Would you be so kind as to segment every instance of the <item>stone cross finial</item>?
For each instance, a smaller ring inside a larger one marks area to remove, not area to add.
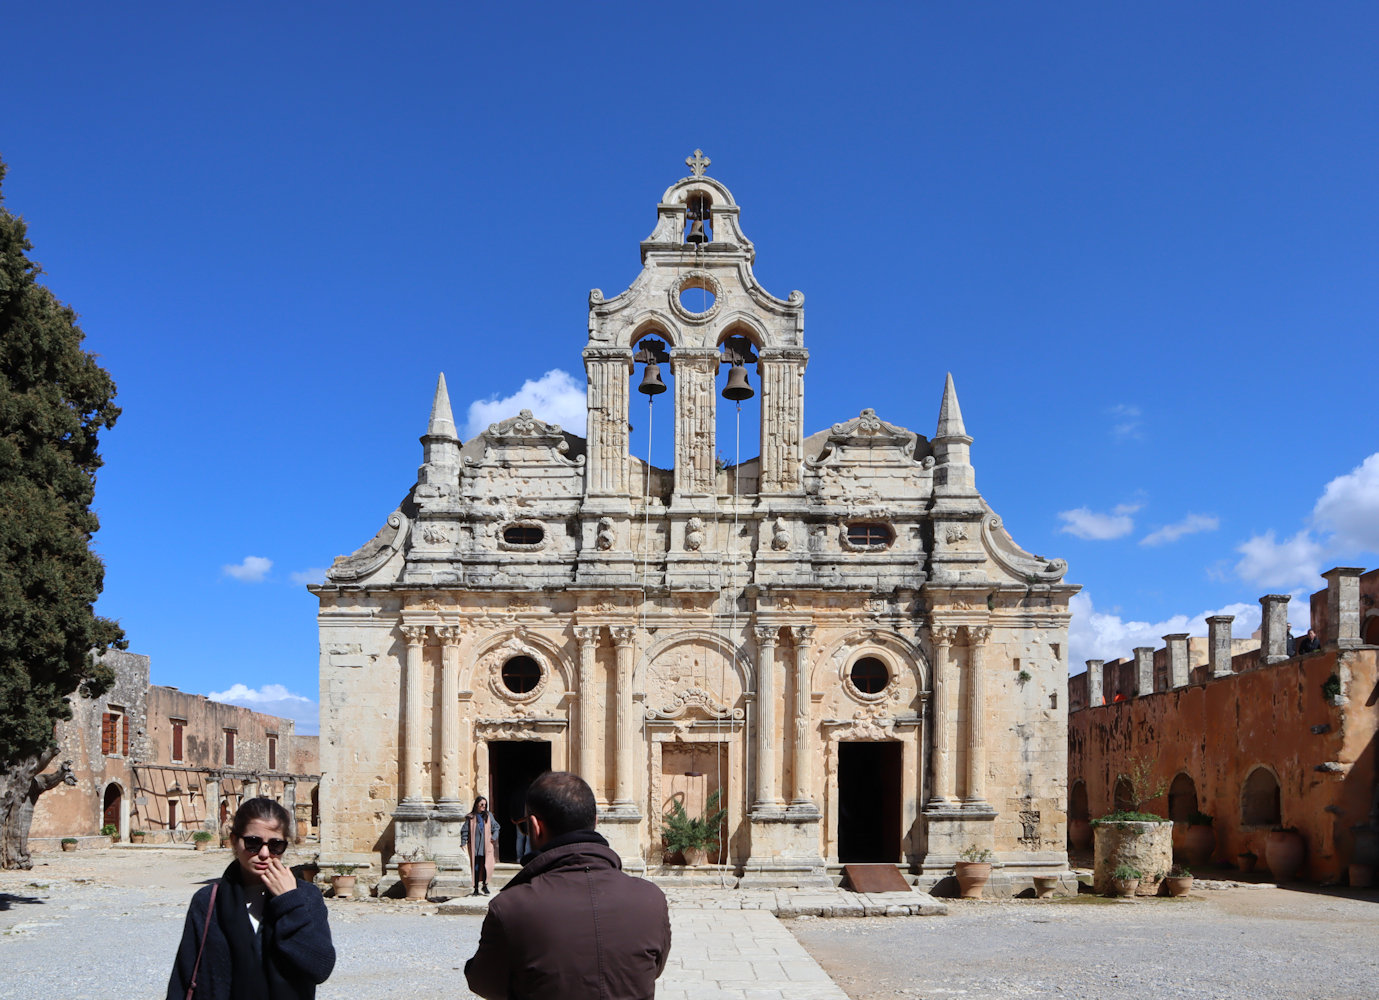
[[[685,162],[690,168],[694,177],[702,177],[707,167],[711,165],[711,160],[704,156],[701,149],[696,148],[692,156],[685,159]]]

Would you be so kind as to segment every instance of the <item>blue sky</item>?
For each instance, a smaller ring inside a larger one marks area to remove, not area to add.
[[[7,99],[0,106],[6,206],[25,217],[49,286],[80,313],[87,340],[116,378],[125,415],[103,441],[98,547],[109,567],[100,610],[123,621],[133,649],[153,656],[153,680],[315,719],[316,605],[302,583],[371,537],[414,481],[436,372],[445,371],[459,423],[475,401],[496,400],[578,427],[588,289],[614,294],[632,282],[657,199],[699,146],[737,198],[765,288],[806,293],[806,431],[874,409],[885,419],[932,435],[946,371],[955,374],[980,488],[1026,549],[1067,559],[1079,596],[1071,657],[1114,656],[1220,609],[1239,610],[1238,635],[1255,627],[1260,594],[1318,590],[1320,568],[1379,563],[1379,441],[1366,404],[1377,309],[1379,7],[1371,3],[826,5],[818,4],[335,4],[32,4],[5,14]]]

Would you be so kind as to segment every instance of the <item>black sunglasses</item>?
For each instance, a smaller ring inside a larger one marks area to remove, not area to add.
[[[257,854],[266,843],[272,856],[280,856],[284,854],[288,846],[288,841],[284,839],[266,839],[256,836],[244,835],[240,838],[247,852]]]

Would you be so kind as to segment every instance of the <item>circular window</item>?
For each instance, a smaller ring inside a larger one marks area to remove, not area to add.
[[[510,545],[522,545],[531,546],[540,544],[544,538],[544,529],[538,525],[521,524],[507,526],[503,532],[503,540]]]
[[[884,662],[875,657],[864,657],[859,659],[852,665],[849,676],[855,688],[861,693],[871,695],[879,694],[886,688],[890,678],[889,672]]]
[[[679,297],[680,303],[685,310],[692,314],[699,315],[708,313],[712,308],[716,300],[715,295],[706,288],[698,287],[696,288],[686,288],[681,291]]]
[[[541,667],[531,656],[520,655],[512,658],[505,662],[500,673],[504,684],[513,694],[525,694],[531,692],[539,682],[541,677]]]

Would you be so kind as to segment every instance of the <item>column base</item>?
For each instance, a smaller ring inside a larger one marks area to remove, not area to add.
[[[622,860],[623,870],[633,874],[643,874],[647,866],[640,847],[640,831],[643,818],[632,804],[616,803],[609,811],[599,815],[597,829]]]
[[[793,810],[782,803],[757,804],[749,816],[750,856],[743,866],[739,886],[743,888],[823,888],[832,886],[825,861],[820,852],[820,814],[816,808],[811,812]]]

